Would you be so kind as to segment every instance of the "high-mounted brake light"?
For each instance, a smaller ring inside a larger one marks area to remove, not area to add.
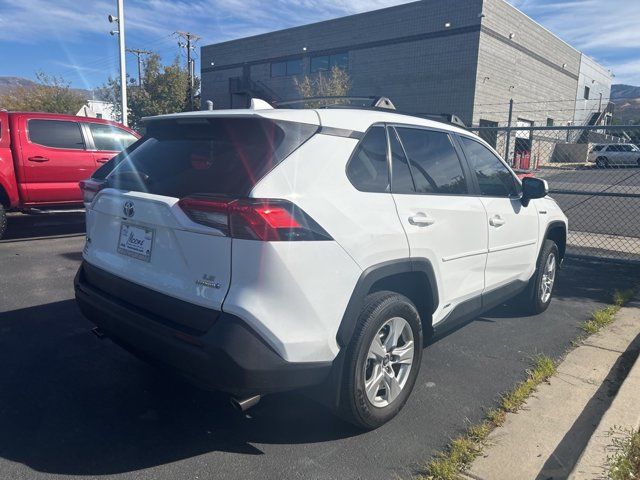
[[[330,235],[308,215],[293,203],[285,200],[259,199],[231,199],[203,196],[185,197],[179,201],[179,206],[192,221],[218,229],[224,234],[233,238],[264,241],[331,240]]]
[[[84,203],[91,203],[99,191],[106,188],[106,182],[98,180],[90,179],[79,181],[79,186],[83,194],[83,199]]]

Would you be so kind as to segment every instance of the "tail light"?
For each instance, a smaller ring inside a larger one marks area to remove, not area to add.
[[[83,193],[83,199],[84,203],[91,203],[99,191],[106,188],[106,182],[92,179],[88,179],[79,182],[80,189]]]
[[[331,236],[305,212],[294,204],[286,200],[260,199],[232,199],[202,196],[183,197],[179,202],[180,207],[192,221],[218,229],[226,235],[233,238],[264,241],[293,241],[316,240],[331,240]]]

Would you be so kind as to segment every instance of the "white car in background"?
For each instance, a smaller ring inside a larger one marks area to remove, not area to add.
[[[546,181],[534,178],[520,180],[488,144],[466,130],[447,124],[376,108],[273,109],[262,101],[254,109],[181,113],[149,118],[145,136],[83,183],[87,213],[87,236],[82,265],[75,280],[76,298],[83,313],[111,339],[144,358],[167,366],[197,383],[236,396],[235,405],[245,410],[264,394],[316,385],[345,419],[363,428],[372,429],[391,419],[404,405],[415,383],[421,363],[423,339],[455,327],[519,294],[519,304],[535,315],[548,308],[566,246],[567,218],[547,193]]]
[[[615,144],[596,144],[590,152],[588,156],[588,162],[595,163],[597,167],[602,168],[624,166],[640,166],[640,148],[634,144],[630,143],[617,143]]]

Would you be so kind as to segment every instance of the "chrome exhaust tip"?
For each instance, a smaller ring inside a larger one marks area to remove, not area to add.
[[[230,400],[231,405],[237,410],[241,412],[244,412],[256,405],[261,399],[261,395],[256,395],[254,396],[241,399],[233,397]]]

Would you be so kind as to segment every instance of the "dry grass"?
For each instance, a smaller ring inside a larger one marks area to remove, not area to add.
[[[589,320],[581,324],[581,328],[586,334],[590,335],[596,333],[602,329],[603,327],[612,323],[616,314],[624,304],[625,304],[634,296],[634,289],[629,289],[622,291],[615,291],[613,299],[613,304],[609,306],[594,312]]]
[[[527,370],[527,378],[521,382],[512,390],[503,396],[499,407],[488,412],[484,420],[478,424],[470,426],[466,432],[453,440],[445,452],[438,453],[435,458],[428,463],[423,479],[444,480],[456,480],[460,475],[482,451],[486,438],[494,428],[503,424],[507,412],[517,411],[539,384],[545,381],[555,373],[555,364],[551,358],[542,355],[535,360],[531,369]]]
[[[516,412],[523,406],[529,396],[536,390],[537,386],[546,381],[556,373],[556,363],[548,356],[539,356],[534,362],[531,369],[527,370],[527,378],[502,396],[498,407],[487,412],[484,420],[478,424],[470,426],[465,433],[451,441],[446,450],[437,454],[426,466],[426,473],[418,478],[425,480],[454,480],[460,478],[460,474],[468,468],[475,458],[481,454],[487,437],[493,429],[504,424],[507,412]],[[613,298],[613,304],[593,313],[590,319],[580,326],[587,335],[595,333],[605,326],[613,322],[615,315],[634,295],[634,289],[615,291]],[[616,472],[633,472],[632,468],[640,468],[640,433],[636,433],[629,437],[628,446],[619,449],[619,453],[615,460]],[[611,476],[612,480],[635,478],[640,479],[640,472],[636,471],[635,476]],[[572,346],[576,346],[576,342],[572,342]]]
[[[619,428],[611,431],[609,434],[613,436],[612,446],[615,452],[613,456],[607,458],[608,474],[608,478],[612,480],[621,480],[640,479],[640,430],[626,430]]]

